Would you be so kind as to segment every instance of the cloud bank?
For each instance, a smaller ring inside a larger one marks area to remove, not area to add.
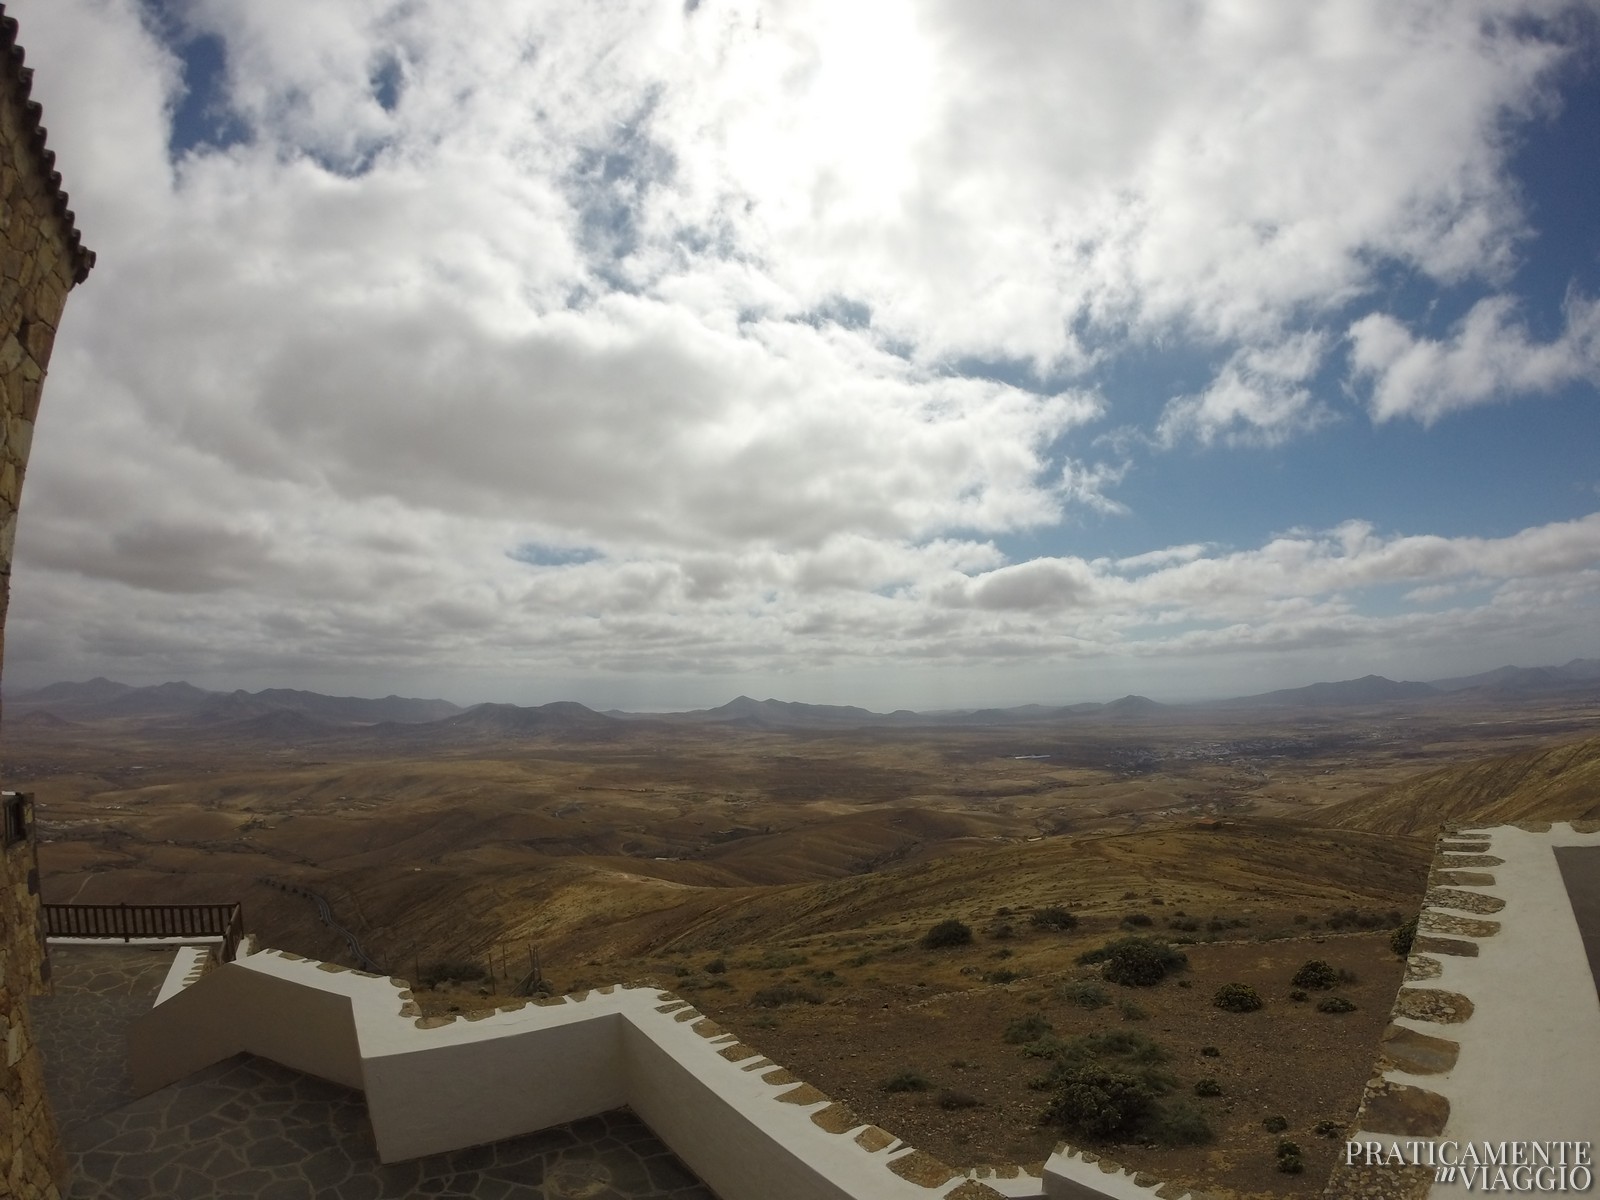
[[[1580,10],[1511,2],[1125,5],[792,3],[288,2],[266,6],[195,0],[154,11],[129,0],[20,0],[14,5],[80,223],[101,264],[70,302],[35,451],[19,548],[9,667],[38,680],[74,669],[289,676],[312,669],[383,681],[450,672],[701,675],[1125,660],[1484,636],[1513,628],[1566,645],[1594,614],[1598,518],[1561,519],[1493,538],[1384,535],[1357,520],[1244,548],[1161,537],[1113,559],[1071,550],[1081,523],[1138,518],[1117,490],[1177,453],[1263,452],[1352,420],[1421,422],[1597,379],[1600,307],[1574,293],[1554,343],[1530,335],[1507,288],[1531,229],[1509,162],[1516,128],[1552,107],[1554,80],[1586,42]],[[1439,338],[1382,299],[1394,277],[1488,294]],[[1132,357],[1180,349],[1206,365],[1200,385],[1177,394],[1135,395],[1105,372]],[[1109,453],[1111,427],[1134,428],[1137,452]],[[195,66],[207,46],[222,65],[209,82]],[[1371,597],[1392,584],[1415,598],[1399,606]]]

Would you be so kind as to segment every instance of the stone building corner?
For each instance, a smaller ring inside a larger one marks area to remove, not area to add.
[[[90,273],[95,255],[84,247],[46,139],[40,105],[30,98],[32,71],[25,65],[16,22],[0,3],[0,662],[18,507],[45,374],[68,293]],[[0,799],[0,1005],[4,1019],[0,1085],[0,1194],[57,1200],[66,1182],[66,1162],[44,1087],[42,1059],[31,1035],[24,1000],[48,987],[49,972],[40,923],[38,851],[31,797],[7,795]]]

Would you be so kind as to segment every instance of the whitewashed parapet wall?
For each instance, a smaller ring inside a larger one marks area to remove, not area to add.
[[[364,1091],[381,1159],[396,1161],[509,1138],[625,1106],[632,1108],[680,1158],[725,1200],[894,1200],[940,1196],[946,1200],[1137,1197],[1152,1193],[1159,1183],[1062,1146],[1046,1165],[981,1167],[958,1172],[831,1100],[669,992],[647,985],[615,985],[560,998],[527,1000],[451,1017],[423,1017],[406,983],[269,949],[206,970],[203,954],[180,957],[155,1008],[136,1023],[130,1041],[134,1089],[150,1092],[231,1055],[246,1052]]]
[[[1600,821],[1533,822],[1493,827],[1448,826],[1439,838],[1413,948],[1350,1141],[1400,1147],[1424,1163],[1341,1163],[1328,1182],[1326,1196],[1411,1200],[1468,1194],[1460,1181],[1441,1181],[1426,1163],[1429,1145],[1479,1143],[1589,1141],[1600,1133],[1600,997],[1555,852],[1558,847],[1600,849]]]

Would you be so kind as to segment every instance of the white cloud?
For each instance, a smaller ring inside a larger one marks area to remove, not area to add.
[[[1515,300],[1499,295],[1478,302],[1444,341],[1417,337],[1391,316],[1375,312],[1351,325],[1353,375],[1358,381],[1371,381],[1370,409],[1376,422],[1408,417],[1426,426],[1455,411],[1550,392],[1583,380],[1600,385],[1600,304],[1572,294],[1566,302],[1564,330],[1553,342],[1537,342],[1517,317]]]
[[[1313,397],[1309,383],[1322,361],[1329,340],[1320,333],[1307,332],[1292,336],[1275,345],[1242,349],[1233,354],[1203,394],[1169,401],[1157,428],[1157,439],[1168,447],[1189,435],[1206,445],[1218,440],[1236,444],[1274,445],[1333,420],[1328,408]]]
[[[252,134],[241,144],[166,156],[182,66],[141,23],[136,0],[14,0],[56,150],[97,268],[69,305],[37,438],[18,553],[11,661],[113,661],[260,672],[314,662],[369,673],[398,669],[785,670],[816,663],[1052,660],[1219,639],[1241,621],[1258,645],[1284,631],[1368,629],[1334,594],[1391,579],[1426,588],[1474,570],[1501,581],[1538,573],[1581,582],[1587,535],[1551,525],[1503,543],[1298,533],[1234,555],[1195,543],[1094,563],[1065,552],[1009,563],[995,542],[1126,512],[1117,490],[1135,464],[1087,458],[1078,439],[1124,403],[1079,374],[1128,352],[1180,342],[1224,365],[1207,388],[1168,405],[1157,439],[1275,443],[1329,419],[1313,388],[1330,346],[1322,324],[1394,264],[1439,281],[1502,279],[1525,232],[1500,130],[1533,107],[1569,48],[1537,33],[1544,6],[1513,3],[1094,5],[806,2],[774,8],[750,0],[594,5],[527,0],[182,5],[185,21],[228,46],[227,103]],[[1594,351],[1594,307],[1576,304],[1559,352],[1532,344],[1491,307],[1480,351],[1468,336],[1432,350],[1377,313],[1354,332],[1358,363],[1382,392],[1489,361],[1507,382],[1542,387]],[[1052,378],[1047,395],[958,369],[967,356]],[[528,544],[585,549],[591,560],[539,567],[511,556]],[[1434,391],[1415,383],[1392,411],[1432,412]],[[386,71],[399,90],[386,109],[373,80]]]

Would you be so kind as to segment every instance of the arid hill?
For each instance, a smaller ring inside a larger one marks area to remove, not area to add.
[[[1332,805],[1322,810],[1321,819],[1340,828],[1402,834],[1429,833],[1447,820],[1501,824],[1529,820],[1567,820],[1600,817],[1600,736],[1577,742],[1486,759],[1466,765],[1428,772]]]

